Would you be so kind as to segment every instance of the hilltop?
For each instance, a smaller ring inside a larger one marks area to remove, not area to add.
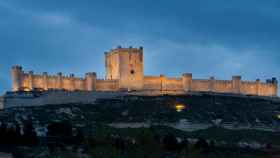
[[[43,126],[53,121],[66,120],[70,120],[81,126],[87,126],[86,124],[91,122],[96,123],[112,124],[116,126],[121,125],[126,126],[125,123],[135,123],[134,126],[148,126],[160,124],[164,124],[184,130],[188,130],[188,128],[203,129],[213,126],[219,126],[230,129],[255,129],[273,131],[279,131],[280,100],[277,98],[248,96],[201,93],[178,95],[170,95],[142,96],[138,94],[128,95],[122,94],[114,95],[110,94],[103,94],[89,101],[61,104],[46,104],[42,106],[16,107],[12,106],[0,113],[1,120],[12,121],[19,121],[25,118],[31,118],[35,120],[38,125]],[[178,110],[178,105],[183,107]],[[42,99],[37,102],[45,101]],[[25,104],[29,103],[26,100]]]
[[[175,95],[142,95],[138,93],[99,93],[99,96],[90,100],[87,98],[80,98],[80,102],[61,104],[45,104],[26,106],[29,101],[35,98],[36,102],[43,101],[51,96],[41,93],[28,93],[20,100],[28,100],[24,102],[25,106],[11,106],[0,112],[0,119],[2,124],[6,124],[10,127],[21,127],[24,131],[27,122],[31,123],[40,139],[43,146],[53,140],[49,136],[48,131],[53,124],[60,123],[67,125],[75,131],[81,131],[86,138],[91,139],[97,139],[102,142],[107,142],[108,137],[119,135],[124,138],[128,137],[139,141],[148,134],[157,136],[163,139],[166,135],[171,134],[181,139],[188,138],[188,141],[195,142],[200,138],[215,141],[216,146],[224,147],[231,153],[237,149],[228,149],[228,147],[250,147],[258,149],[270,145],[277,147],[280,145],[279,125],[280,125],[279,115],[280,111],[280,103],[279,98],[248,96],[208,93],[177,94]],[[47,151],[43,148],[35,152]],[[10,102],[18,103],[19,100]],[[19,99],[19,93],[16,98]],[[10,99],[16,99],[10,96]],[[224,151],[220,149],[218,152]]]

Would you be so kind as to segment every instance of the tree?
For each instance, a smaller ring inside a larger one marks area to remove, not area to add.
[[[67,143],[72,143],[72,126],[69,122],[65,121],[61,122],[56,122],[49,124],[47,128],[48,130],[47,135],[49,143],[51,141],[53,141]]]
[[[164,147],[168,150],[176,150],[177,148],[178,143],[176,138],[172,133],[168,133],[170,134],[165,135],[163,139],[163,141]]]
[[[17,145],[21,145],[22,143],[22,139],[21,128],[19,124],[17,123],[16,122],[15,135],[16,143]]]
[[[79,144],[78,145],[83,143],[85,139],[83,132],[82,133],[81,129],[77,129],[77,133],[74,138],[75,143]]]
[[[38,144],[39,142],[39,140],[35,131],[35,127],[34,129],[32,121],[26,121],[24,124],[23,132],[24,132],[23,136],[22,137],[23,143],[24,145],[33,146]]]
[[[210,149],[208,144],[206,140],[201,138],[196,142],[195,147],[195,148],[200,150],[204,153],[208,153]]]
[[[6,136],[7,134],[7,124],[3,123],[2,123],[0,127],[0,144],[3,144],[1,145],[6,144],[7,144],[8,141]]]

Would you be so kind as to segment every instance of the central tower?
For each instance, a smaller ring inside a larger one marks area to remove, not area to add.
[[[108,80],[119,80],[119,87],[120,89],[133,90],[139,90],[143,88],[143,76],[144,78],[143,71],[143,49],[142,47],[138,48],[123,48],[119,47],[115,49],[114,49],[107,53],[106,51],[105,56],[106,78]]]

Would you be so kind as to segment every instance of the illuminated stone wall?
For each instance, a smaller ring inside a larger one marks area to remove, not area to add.
[[[85,78],[79,78],[74,76],[74,74],[70,74],[69,76],[63,76],[61,72],[56,75],[48,75],[47,73],[39,74],[35,74],[31,71],[27,73],[23,71],[21,67],[19,66],[14,66],[12,69],[13,86],[13,91],[28,91],[37,90],[44,91],[53,89],[58,90],[76,91],[74,90],[83,91],[95,91],[97,86],[96,84],[97,82],[95,73],[87,73],[85,74]],[[102,84],[98,87],[104,87],[104,89],[109,91],[111,90],[115,90],[116,88],[109,89],[108,87],[114,87],[112,86],[106,86],[106,83],[99,82],[97,83]],[[111,85],[111,82],[107,82],[110,83]]]
[[[107,53],[105,53],[106,79],[108,80],[112,79],[119,80],[119,88],[122,89],[135,90],[139,90],[143,89],[143,49],[142,47],[138,48],[123,48],[119,47],[115,49],[114,49]]]
[[[97,80],[96,81],[96,91],[115,91],[119,90],[118,80],[105,80],[99,79]]]
[[[209,86],[210,88],[210,82],[208,80],[198,79],[196,80],[192,80],[192,83],[190,87],[191,87],[190,91],[210,91]]]
[[[228,93],[243,94],[248,95],[271,96],[277,96],[277,82],[275,78],[269,80],[265,83],[259,80],[253,81],[242,81],[240,76],[233,76],[231,80],[215,80],[214,77],[210,77],[210,79],[192,79],[192,74],[183,74],[181,78],[167,78],[163,75],[159,76],[144,76],[144,83],[143,90],[152,90],[171,91],[175,91],[198,92],[207,92]]]
[[[157,76],[145,76],[144,79],[144,84],[143,89],[146,90],[161,90],[162,88],[161,77]]]
[[[258,91],[258,95],[262,96],[273,95],[271,96],[277,95],[277,86],[275,84],[271,83],[261,83],[258,89],[259,89]]]
[[[249,95],[270,96],[277,96],[277,79],[273,78],[264,83],[265,82],[261,82],[258,78],[256,81],[242,81],[240,76],[234,76],[233,75],[232,80],[215,80],[213,76],[209,80],[203,79],[192,79],[192,77],[189,73],[188,75],[183,75],[183,84],[183,89],[186,91],[195,91],[208,92],[229,93],[242,94]]]
[[[183,90],[183,88],[182,79],[180,78],[166,78],[165,76],[161,76],[162,80],[162,89],[166,91],[178,91]]]
[[[273,78],[262,83],[260,80],[252,81],[242,81],[241,76],[233,76],[231,80],[217,80],[213,77],[206,79],[193,79],[191,73],[182,74],[182,76],[177,78],[170,78],[163,75],[157,76],[144,76],[143,71],[143,48],[124,48],[118,47],[105,54],[106,79],[97,79],[95,73],[86,73],[84,78],[75,77],[73,73],[68,76],[63,76],[61,72],[56,75],[49,75],[46,73],[40,74],[35,74],[31,71],[27,73],[22,70],[22,67],[18,66],[14,66],[12,69],[12,87],[13,91],[17,91],[22,90],[26,91],[35,90],[41,90],[43,91],[53,89],[72,91],[121,91],[125,90],[132,91],[130,90],[147,91],[169,91],[170,93],[175,92],[209,92],[228,93],[252,95],[267,96],[277,96],[277,80]]]
[[[166,78],[165,76],[161,75],[159,76],[146,76],[144,77],[144,81],[143,90],[153,90],[170,91],[182,91],[183,89],[182,79],[180,78]]]
[[[231,92],[232,90],[232,81],[222,80],[214,80],[214,89],[216,92],[223,93]]]

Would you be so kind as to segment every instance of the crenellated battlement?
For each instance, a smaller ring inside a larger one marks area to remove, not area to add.
[[[105,52],[105,54],[109,54],[120,53],[125,52],[136,53],[143,52],[143,47],[136,48],[131,46],[127,48],[124,48],[120,46],[116,47],[118,48],[114,48],[109,51],[111,52]]]
[[[232,80],[218,80],[212,76],[207,79],[193,79],[192,73],[184,73],[179,77],[167,77],[163,75],[155,76],[144,76],[143,71],[143,47],[137,48],[130,47],[128,48],[123,48],[120,46],[109,51],[111,52],[105,52],[106,79],[97,79],[97,76],[95,72],[87,72],[84,77],[75,77],[75,74],[64,75],[60,72],[55,75],[49,75],[46,71],[41,74],[36,74],[32,71],[27,72],[23,71],[22,67],[18,65],[12,66],[12,87],[13,91],[28,91],[37,90],[46,91],[52,89],[72,91],[78,90],[81,91],[121,91],[125,90],[150,91],[157,91],[168,92],[172,91],[183,92],[205,92],[228,93],[264,96],[277,96],[278,82],[276,78],[267,79],[265,83],[258,79],[251,81],[242,80],[242,76],[232,76]]]
[[[55,75],[49,75],[46,71],[41,74],[34,74],[34,71],[24,72],[20,66],[14,66],[12,69],[13,87],[13,91],[18,91],[22,90],[25,91],[40,90],[40,91],[53,89],[74,91],[75,90],[90,91],[94,90],[93,83],[96,79],[96,73],[92,72],[88,73],[86,73],[84,78],[79,77],[75,77],[75,75],[74,74],[64,75],[60,72]]]

